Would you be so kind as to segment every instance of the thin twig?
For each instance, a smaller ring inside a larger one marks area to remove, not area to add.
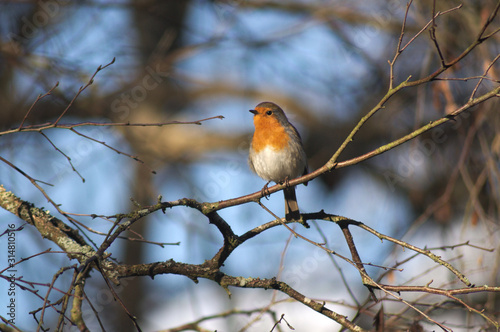
[[[51,94],[53,90],[57,88],[59,84],[59,82],[56,82],[56,84],[44,94],[39,94],[36,99],[31,106],[25,115],[21,123],[17,129],[19,131],[21,131],[26,120],[29,115],[36,104],[42,99],[47,96]]]
[[[156,174],[156,171],[154,170],[150,167],[142,160],[137,156],[132,155],[119,150],[115,148],[114,148],[103,141],[98,140],[87,135],[83,134],[79,132],[73,128],[70,128],[71,131],[78,135],[87,139],[95,142],[104,146],[121,155],[127,156],[128,157],[138,162],[144,166],[148,168],[151,173]]]
[[[40,131],[40,134],[51,144],[54,149],[65,157],[70,165],[73,171],[81,178],[82,182],[85,182],[85,180],[81,174],[76,169],[71,161],[71,158],[68,156],[53,143],[47,136],[43,131]]]
[[[473,90],[469,99],[469,100],[473,99],[476,93],[484,79],[488,79],[486,78],[489,71],[496,62],[500,57],[500,54],[498,54],[490,63],[486,69]]]
[[[389,90],[392,90],[394,81],[394,65],[396,61],[400,54],[405,50],[401,48],[403,38],[405,33],[407,19],[409,11],[409,10],[413,1],[414,0],[409,0],[407,3],[405,13],[401,30],[396,49],[395,55],[392,61],[389,61],[389,71],[390,69],[389,77],[390,75],[389,84]]]
[[[356,226],[357,226],[375,235],[380,239],[384,239],[424,255],[430,258],[439,264],[445,267],[458,277],[464,284],[470,287],[474,287],[474,285],[469,281],[467,277],[450,264],[428,250],[421,249],[408,243],[391,237],[381,233],[371,228],[365,224],[356,222]]]
[[[444,58],[444,56],[442,52],[436,37],[436,26],[437,26],[435,21],[436,17],[436,0],[433,0],[432,18],[432,22],[431,26],[429,30],[430,38],[432,41],[434,45],[440,60],[442,68],[444,68],[448,67]]]
[[[170,125],[202,125],[202,122],[215,119],[224,119],[224,116],[218,115],[207,118],[198,120],[190,121],[175,121],[177,120],[163,122],[153,123],[139,123],[121,122],[117,123],[113,122],[89,122],[71,123],[63,124],[59,123],[55,126],[54,122],[49,122],[41,124],[36,124],[25,126],[19,129],[19,128],[4,131],[0,132],[0,136],[20,132],[38,132],[41,130],[46,130],[54,128],[63,129],[69,129],[86,126],[101,127],[117,127],[121,126],[130,127],[160,127]]]
[[[111,62],[103,66],[101,65],[98,67],[85,86],[80,87],[78,91],[60,115],[53,124],[55,128],[59,122],[71,107],[80,94],[89,86],[93,84],[95,76],[102,70],[113,64],[115,62],[116,58],[114,57]]]

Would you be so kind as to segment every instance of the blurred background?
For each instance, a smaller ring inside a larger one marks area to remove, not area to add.
[[[0,131],[18,127],[35,99],[60,83],[53,93],[36,104],[24,124],[54,122],[96,70],[116,58],[115,63],[98,73],[93,83],[78,97],[60,123],[96,122],[149,123],[172,121],[193,121],[219,115],[225,116],[196,125],[174,125],[158,127],[80,127],[76,131],[144,161],[139,162],[68,130],[54,129],[43,132],[69,158],[76,169],[40,133],[15,133],[0,137],[0,155],[36,179],[53,184],[43,188],[67,213],[108,215],[128,212],[135,208],[130,198],[143,205],[154,204],[161,194],[163,201],[187,197],[203,201],[219,201],[259,191],[265,183],[247,168],[248,143],[253,131],[252,115],[247,111],[263,100],[279,103],[302,135],[311,171],[325,164],[362,116],[378,103],[389,87],[389,61],[394,57],[406,8],[405,1],[158,1],[154,0],[108,1],[0,1]],[[382,233],[428,248],[469,243],[496,251],[492,252],[466,246],[438,252],[477,284],[499,285],[500,123],[497,100],[490,100],[456,119],[382,155],[348,168],[332,171],[297,189],[301,212],[315,212],[321,210],[359,220]],[[218,284],[202,279],[198,285],[184,277],[170,275],[147,278],[126,279],[118,293],[146,331],[170,328],[229,310],[255,310],[268,305],[299,331],[329,331],[338,325],[300,304],[283,301],[287,296],[263,290],[234,289],[231,300]],[[277,276],[309,297],[325,300],[334,311],[352,317],[368,296],[355,268],[290,235],[284,227],[277,227],[245,243],[231,255],[222,270],[230,275],[263,278]],[[212,257],[223,243],[219,232],[198,212],[180,206],[136,223],[129,237],[180,244],[162,247],[138,241],[117,240],[109,250],[118,261],[131,264],[169,260],[198,264]],[[362,129],[338,160],[342,161],[364,154],[460,107],[469,99],[478,79],[435,82],[399,92]],[[454,58],[472,43],[497,1],[437,1],[437,12],[463,4],[462,8],[437,19],[437,36],[445,58]],[[439,68],[439,60],[427,30],[406,49],[394,67],[395,82],[424,77]],[[384,283],[423,285],[434,279],[434,286],[462,287],[452,275],[426,258],[413,259],[384,277]],[[87,285],[87,295],[110,330],[132,330],[132,323],[112,297],[101,277],[94,272]],[[389,267],[412,255],[361,230],[352,230],[362,261]],[[481,76],[500,51],[497,35],[441,77],[458,78]],[[270,331],[276,319],[258,312],[210,320],[201,325],[210,331]],[[21,198],[57,214],[39,191],[9,165],[0,164],[0,183]],[[230,208],[219,212],[238,235],[274,218],[254,203]],[[19,276],[47,284],[60,267],[70,264],[64,254],[41,255],[19,266]],[[338,226],[319,221],[307,229],[297,225],[294,230],[346,256],[350,254]],[[17,259],[57,246],[41,238],[31,226],[17,234]],[[432,18],[432,1],[414,1],[408,15],[404,44]],[[438,306],[429,311],[435,319],[469,327],[483,326],[484,320],[459,308],[444,310]],[[38,325],[30,313],[44,302],[27,292],[18,292],[18,326],[31,331]],[[466,297],[474,307],[498,313],[500,306],[497,294]],[[262,202],[281,217],[285,210],[281,192]],[[96,230],[107,233],[109,222],[83,216],[75,218]],[[22,225],[20,220],[2,209],[0,233],[10,224]],[[407,329],[418,316],[410,310],[393,326]],[[379,304],[359,316],[358,323],[369,328]],[[99,330],[98,322],[89,308],[87,326]],[[432,302],[446,299],[407,295],[410,300]],[[57,312],[46,312],[46,327],[56,323]],[[495,84],[485,80],[476,94],[488,92]],[[398,312],[405,307],[385,303],[385,312]],[[368,273],[374,278],[387,271],[367,266]],[[489,70],[489,77],[499,80],[497,63]],[[59,280],[62,290],[71,279],[70,273]],[[98,245],[104,237],[87,232]],[[5,255],[0,255],[0,270],[5,266]],[[0,236],[3,252],[6,241]]]

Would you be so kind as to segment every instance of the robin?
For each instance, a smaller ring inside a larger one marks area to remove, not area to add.
[[[254,114],[253,122],[254,120],[255,131],[251,142],[249,154],[249,168],[268,183],[264,186],[263,191],[267,190],[267,185],[272,181],[276,183],[286,183],[291,179],[307,174],[307,158],[303,146],[301,138],[297,130],[288,120],[282,109],[277,105],[271,102],[262,102],[249,112]],[[284,188],[285,208],[285,216],[287,221],[300,219],[300,215],[294,186]]]

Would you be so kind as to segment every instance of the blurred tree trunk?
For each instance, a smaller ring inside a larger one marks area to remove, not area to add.
[[[171,0],[167,1],[153,0],[134,0],[131,8],[138,37],[137,44],[138,55],[142,68],[137,72],[142,73],[147,66],[153,67],[160,64],[161,60],[182,46],[182,34],[185,23],[186,12],[189,1]],[[155,122],[169,103],[169,96],[179,96],[179,94],[167,93],[172,89],[177,89],[165,78],[160,86],[149,93],[146,101],[131,112],[141,112],[140,114],[132,114],[132,117],[140,116],[144,122]],[[140,204],[152,204],[157,196],[153,184],[153,176],[150,170],[139,163],[135,163],[135,173],[130,175],[133,180],[131,194],[133,199]],[[137,278],[127,283],[127,289],[123,293],[123,300],[126,306],[133,315],[144,316],[140,314],[146,307],[143,300],[145,299],[143,283],[141,278]],[[144,244],[140,242],[125,241],[124,258],[125,262],[132,264],[149,261],[145,256]],[[147,220],[135,224],[132,230],[142,235],[146,234]],[[117,330],[124,331],[131,328],[129,319],[119,319],[121,326],[117,326]],[[144,118],[152,109],[155,119]],[[139,154],[142,147],[136,145],[135,148]],[[163,41],[168,37],[167,46]],[[140,111],[148,107],[148,111],[142,112]],[[155,144],[158,142],[148,142],[145,144]],[[129,135],[134,135],[135,131],[131,131]],[[132,204],[131,209],[138,208]],[[132,238],[137,236],[129,233]],[[154,159],[147,162],[154,163]]]

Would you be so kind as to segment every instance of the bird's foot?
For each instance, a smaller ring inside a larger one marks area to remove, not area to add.
[[[268,181],[264,186],[261,191],[261,195],[267,199],[269,199],[270,193],[268,187],[268,186],[271,181]]]

